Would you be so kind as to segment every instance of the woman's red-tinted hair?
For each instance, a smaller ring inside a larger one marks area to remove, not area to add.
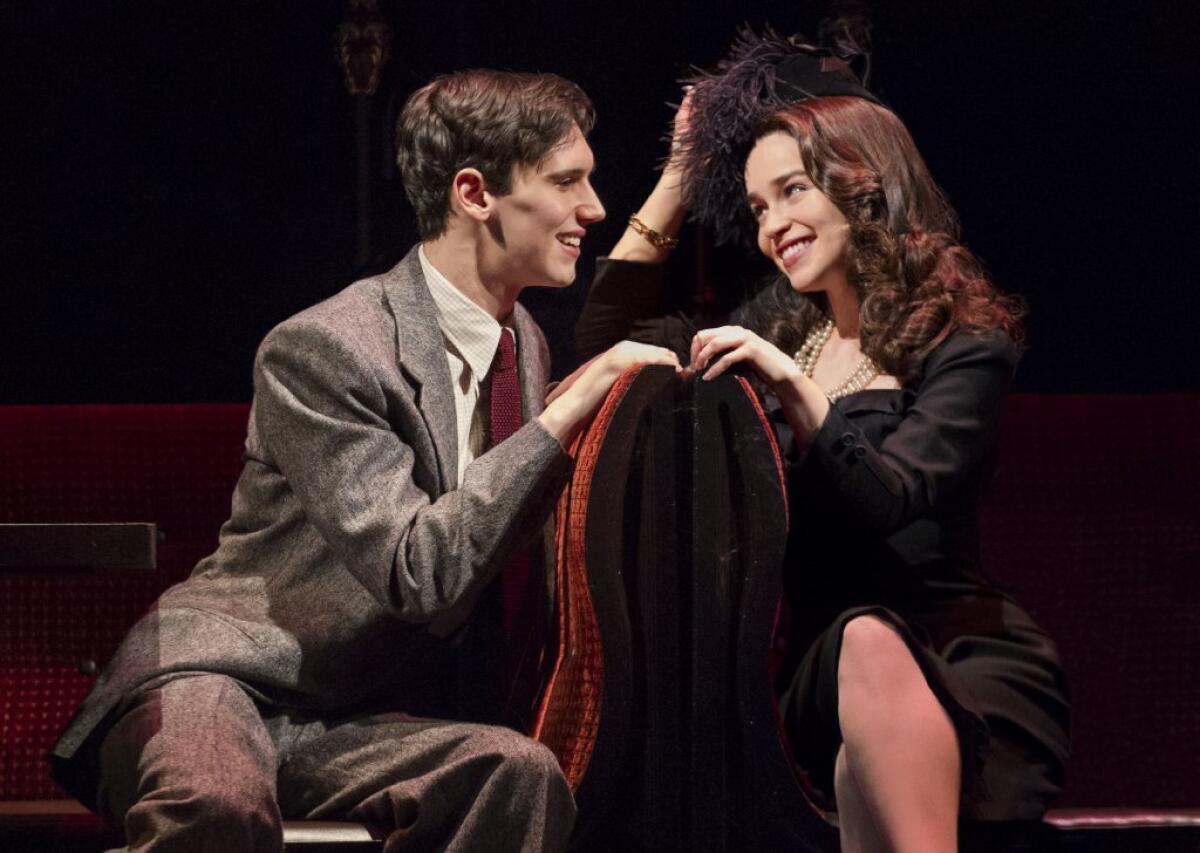
[[[800,102],[772,115],[756,130],[755,139],[780,131],[796,139],[809,178],[845,214],[851,229],[850,279],[861,300],[861,348],[885,371],[902,378],[953,330],[1003,330],[1019,348],[1023,344],[1023,302],[996,290],[977,258],[960,242],[957,216],[930,174],[907,129],[893,111],[856,97],[827,97]],[[802,337],[818,316],[816,307],[805,307],[790,321],[763,318],[768,335],[791,344]]]

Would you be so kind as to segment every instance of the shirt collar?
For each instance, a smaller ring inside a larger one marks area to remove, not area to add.
[[[496,319],[466,296],[430,263],[422,245],[418,250],[418,256],[426,282],[439,313],[439,326],[448,343],[458,351],[477,378],[482,379],[491,367],[498,345],[502,327]]]

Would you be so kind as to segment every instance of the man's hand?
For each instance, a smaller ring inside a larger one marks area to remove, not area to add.
[[[543,426],[565,446],[597,411],[618,377],[632,366],[647,364],[671,365],[678,372],[683,371],[675,353],[665,348],[627,341],[622,341],[584,364],[556,386],[547,399],[547,407],[538,418]]]

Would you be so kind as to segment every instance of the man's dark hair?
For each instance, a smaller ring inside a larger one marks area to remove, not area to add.
[[[450,211],[449,192],[454,174],[465,167],[479,169],[491,191],[500,195],[510,192],[514,165],[537,166],[568,134],[575,124],[586,137],[593,127],[596,113],[588,97],[577,85],[555,75],[481,70],[467,70],[439,77],[411,95],[398,119],[396,130],[397,162],[407,195],[416,213],[418,229],[423,240],[434,239],[445,231]]]

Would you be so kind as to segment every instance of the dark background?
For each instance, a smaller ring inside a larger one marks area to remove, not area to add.
[[[353,113],[332,45],[344,2],[74,2],[5,4],[4,156],[0,232],[4,293],[0,309],[0,403],[246,400],[254,347],[271,325],[344,287],[355,277]],[[903,117],[964,221],[966,238],[1003,287],[1023,294],[1032,307],[1029,351],[1017,379],[1018,391],[1143,392],[1197,390],[1194,348],[1198,330],[1194,249],[1200,241],[1200,36],[1193,4],[1157,2],[917,3],[870,3],[875,29],[874,86]],[[407,94],[437,73],[473,65],[556,72],[579,82],[598,105],[596,182],[610,219],[590,232],[574,289],[527,296],[554,345],[558,375],[571,368],[570,334],[591,276],[591,257],[610,247],[651,182],[679,77],[688,62],[711,64],[723,54],[740,22],[814,33],[827,3],[738,3],[384,2],[393,29],[391,56],[375,106],[375,262],[396,259],[414,240],[410,215],[390,163],[388,118]]]

